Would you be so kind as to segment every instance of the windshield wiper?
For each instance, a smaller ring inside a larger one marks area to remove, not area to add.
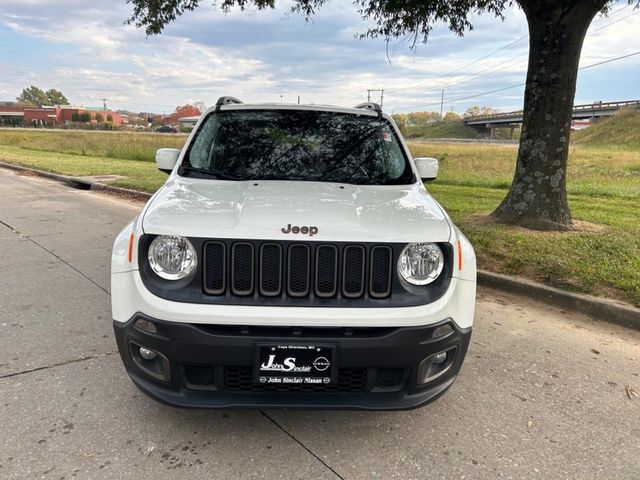
[[[213,178],[223,180],[234,180],[238,181],[243,180],[247,180],[242,178],[231,175],[226,174],[217,170],[205,169],[194,167],[190,165],[183,164],[179,168],[179,173],[182,175],[187,172],[195,173],[204,175]]]

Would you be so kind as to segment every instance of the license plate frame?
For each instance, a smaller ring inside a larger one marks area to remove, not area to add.
[[[253,383],[259,385],[337,385],[338,361],[338,349],[336,345],[328,344],[302,343],[258,343],[255,347],[255,353],[253,365]]]

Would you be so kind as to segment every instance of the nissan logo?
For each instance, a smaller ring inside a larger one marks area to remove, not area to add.
[[[319,357],[314,360],[313,365],[318,371],[324,371],[326,370],[330,367],[330,363],[328,359],[324,357]]]

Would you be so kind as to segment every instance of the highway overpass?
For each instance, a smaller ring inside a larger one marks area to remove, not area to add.
[[[497,128],[514,128],[523,122],[523,111],[516,111],[514,112],[500,113],[469,117],[464,118],[464,123],[469,126],[482,133],[488,133],[488,131]],[[576,120],[581,119],[594,119],[602,117],[615,115],[620,109],[631,108],[640,109],[640,100],[634,100],[632,101],[608,102],[598,102],[590,104],[574,106],[572,119]]]

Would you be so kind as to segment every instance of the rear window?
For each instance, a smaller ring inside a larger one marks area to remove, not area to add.
[[[410,184],[414,182],[414,177],[406,155],[392,126],[387,120],[371,116],[329,112],[293,110],[233,110],[210,114],[200,126],[179,170],[179,175],[230,180],[290,180],[385,185],[392,184]]]

